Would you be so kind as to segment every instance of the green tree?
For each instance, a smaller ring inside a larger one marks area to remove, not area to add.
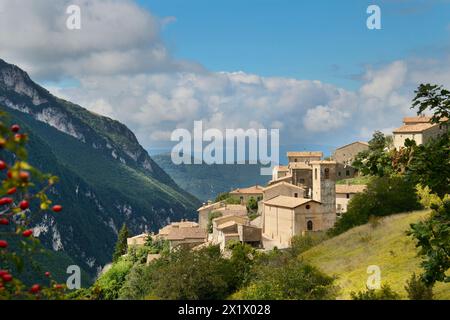
[[[363,193],[356,194],[350,201],[348,207],[348,211],[338,220],[333,228],[328,233],[334,236],[340,234],[356,226],[368,223],[371,216],[380,217],[398,213],[421,209],[419,199],[416,193],[415,184],[402,176],[399,175],[390,177],[374,178],[368,183],[367,188]]]
[[[431,192],[435,193],[441,198],[450,193],[450,136],[447,134],[437,139],[432,139],[425,144],[416,147],[415,150],[414,155],[409,162],[407,175],[411,180],[424,186],[428,186],[431,190]]]
[[[126,225],[127,224],[123,224],[118,236],[118,239],[115,246],[115,250],[113,254],[113,262],[117,262],[122,255],[126,254],[127,250],[127,240],[129,237],[129,231]]]
[[[258,202],[254,197],[250,197],[250,198],[247,203],[247,210],[249,214],[253,214],[257,212],[258,210]]]
[[[423,280],[414,273],[413,274],[410,279],[406,281],[405,289],[407,293],[410,300],[432,300],[433,298],[433,293],[432,286],[430,286],[424,283]]]
[[[247,286],[231,297],[231,298],[249,300],[320,300],[335,299],[337,290],[333,284],[335,279],[324,274],[316,268],[303,262],[298,259],[288,259],[288,256],[279,255],[274,259],[269,259],[267,264],[260,265],[254,270],[255,274],[253,278]]]
[[[429,111],[433,112],[432,121],[434,123],[441,123],[446,122],[446,124],[450,124],[450,91],[449,91],[438,85],[425,84],[421,84],[415,92],[416,96],[413,100],[413,104],[412,108],[418,108],[417,113],[420,114],[424,113],[425,111]]]
[[[425,272],[421,277],[426,285],[431,286],[436,282],[450,282],[450,277],[447,273],[450,268],[450,199],[446,198],[440,205],[435,204],[431,205],[433,210],[430,218],[424,221],[411,225],[411,229],[407,234],[417,239],[417,245],[420,249],[419,254],[423,259],[421,265]]]
[[[369,149],[359,153],[356,157],[352,165],[363,175],[370,175],[382,177],[385,176],[389,176],[393,171],[391,158],[388,150],[386,150],[388,146],[389,141],[382,132],[376,131],[373,136],[373,137],[369,142]]]
[[[49,285],[35,284],[29,288],[19,278],[26,266],[34,267],[37,263],[33,259],[36,253],[43,253],[40,241],[33,236],[33,231],[30,227],[31,223],[39,214],[51,208],[55,215],[63,209],[61,205],[52,205],[52,201],[48,198],[46,192],[55,186],[58,178],[52,175],[42,173],[27,162],[28,155],[26,147],[29,139],[28,135],[22,132],[22,128],[16,124],[9,127],[5,123],[8,114],[0,112],[0,227],[0,300],[49,299],[64,299],[64,286],[53,281],[49,272],[45,274],[49,279]]]

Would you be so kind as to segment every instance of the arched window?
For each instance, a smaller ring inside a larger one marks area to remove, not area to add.
[[[309,220],[307,223],[307,230],[309,231],[313,231],[313,222]]]
[[[318,178],[318,170],[316,167],[315,172],[315,180],[319,179]]]
[[[330,177],[330,172],[329,168],[325,168],[325,172],[324,170],[325,174],[325,179],[329,179]]]

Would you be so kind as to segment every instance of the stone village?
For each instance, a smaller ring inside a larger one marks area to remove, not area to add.
[[[289,247],[292,237],[313,232],[325,231],[333,227],[337,219],[346,212],[349,201],[356,194],[365,191],[366,185],[336,184],[338,180],[358,177],[358,171],[351,166],[356,155],[369,148],[368,143],[359,141],[337,148],[329,159],[325,160],[322,152],[307,151],[295,152],[288,152],[287,157],[288,161],[287,165],[274,167],[271,181],[265,186],[254,186],[232,190],[228,195],[233,201],[208,202],[198,209],[198,222],[184,221],[171,223],[160,230],[157,235],[142,234],[128,239],[128,246],[143,246],[149,236],[168,241],[171,249],[182,246],[194,249],[218,244],[223,252],[230,241],[238,241],[263,250],[270,250],[276,247],[282,249]],[[393,131],[393,147],[397,149],[403,147],[405,140],[409,138],[421,144],[438,135],[445,129],[438,124],[430,124],[430,118],[423,116],[404,118],[402,127]],[[257,213],[250,217],[247,207],[248,201],[258,201]],[[154,260],[157,256],[148,258]]]

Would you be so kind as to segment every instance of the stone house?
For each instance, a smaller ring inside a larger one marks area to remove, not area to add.
[[[257,202],[258,201],[262,200],[263,192],[263,187],[257,185],[247,188],[242,188],[234,190],[229,193],[231,197],[235,199],[236,200],[240,201],[241,205],[246,205],[248,202],[250,198],[254,198]]]
[[[205,230],[201,228],[198,223],[187,221],[183,221],[179,222],[176,222],[162,228],[156,236],[156,238],[163,239],[169,242],[171,249],[181,246],[185,247],[190,248],[194,247],[207,241],[207,234]]]
[[[264,202],[263,231],[263,236],[268,238],[277,242],[279,248],[286,248],[290,246],[291,238],[294,236],[299,235],[306,231],[316,231],[328,229],[328,226],[323,220],[323,208],[319,202],[309,199],[298,198],[283,196],[279,196],[270,200]]]
[[[145,233],[129,238],[127,238],[127,245],[128,247],[133,246],[144,246],[149,236],[151,236],[150,234]]]
[[[336,149],[332,156],[332,159],[337,162],[337,179],[346,179],[355,177],[359,172],[352,166],[353,160],[354,162],[356,156],[361,152],[369,149],[369,144],[366,142],[357,141],[346,145]]]
[[[434,124],[430,122],[432,118],[425,116],[420,116],[416,117],[407,117],[403,119],[403,125],[393,131],[393,141],[394,147],[398,150],[404,146],[406,139],[414,140],[418,146],[425,143],[431,139],[443,134],[449,130],[449,129],[445,123],[438,124]],[[442,120],[445,121],[446,119]]]
[[[231,241],[237,241],[251,245],[255,247],[260,247],[261,243],[261,235],[262,229],[251,224],[249,218],[240,216],[226,216],[224,217],[220,217],[213,220],[213,232],[210,236],[210,242],[213,244],[219,244],[222,251],[225,250],[227,244]]]
[[[289,174],[289,170],[288,166],[275,166],[273,170],[272,176],[272,180],[277,180],[281,178],[285,177]]]
[[[336,215],[339,217],[348,210],[348,205],[350,201],[354,196],[355,195],[359,193],[361,193],[368,187],[365,185],[349,185],[345,184],[347,185],[336,185]]]
[[[247,216],[247,209],[245,205],[230,205],[223,201],[222,202],[212,203],[203,205],[202,207],[197,210],[199,217],[199,224],[200,228],[206,230],[209,222],[209,214],[213,212],[220,212],[223,216],[232,215]]]
[[[290,183],[284,182],[280,182],[275,184],[274,184],[267,187],[263,189],[263,200],[266,201],[281,195],[298,198],[304,198],[305,196],[305,189],[302,187],[297,186]]]
[[[303,152],[288,152],[287,154],[288,162],[291,163],[301,163],[308,164],[312,161],[317,161],[322,159],[323,157],[323,152],[317,151],[305,151]]]

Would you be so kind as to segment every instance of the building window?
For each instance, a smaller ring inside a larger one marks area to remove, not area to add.
[[[301,179],[299,180],[300,184],[305,184],[305,179]]]
[[[330,172],[329,168],[325,168],[325,179],[329,179],[330,177]]]
[[[318,177],[318,170],[316,167],[315,172],[315,178],[317,181]]]
[[[350,199],[350,194],[348,192],[346,195],[347,200],[348,199]]]
[[[340,204],[337,205],[337,210],[340,211],[342,210],[342,205]]]
[[[346,176],[350,176],[350,170],[346,170]]]
[[[294,193],[294,197],[297,198],[298,198],[298,193]]]
[[[309,231],[313,231],[313,222],[309,220],[307,223],[307,230]]]
[[[243,203],[244,199],[244,198],[242,195],[240,198],[241,205]]]
[[[341,176],[341,172],[339,170],[338,174],[339,178]]]
[[[312,207],[310,205],[306,205],[306,209],[308,210]]]

